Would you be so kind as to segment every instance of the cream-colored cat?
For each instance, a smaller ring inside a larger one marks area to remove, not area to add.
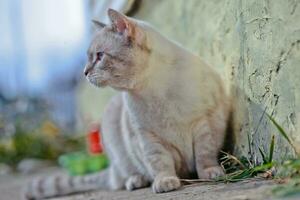
[[[181,185],[180,178],[188,178],[195,174],[200,178],[213,178],[224,174],[218,163],[217,156],[223,143],[229,112],[229,100],[224,91],[224,84],[218,74],[208,65],[196,56],[176,43],[167,39],[146,23],[130,18],[110,9],[108,13],[112,25],[106,25],[96,22],[99,29],[94,38],[88,51],[88,62],[85,68],[85,75],[90,82],[99,87],[109,86],[121,92],[113,98],[106,109],[102,123],[103,142],[111,163],[108,169],[97,174],[78,177],[57,176],[39,179],[32,182],[26,193],[27,199],[34,199],[102,188],[115,190],[124,188],[132,190],[152,185],[152,189],[156,193],[166,192],[178,189]]]

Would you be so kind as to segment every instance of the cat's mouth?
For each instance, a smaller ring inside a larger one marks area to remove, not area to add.
[[[96,76],[92,74],[88,74],[86,77],[89,82],[93,85],[97,87],[104,87],[108,85],[108,80],[106,79],[104,79],[98,76]]]
[[[108,85],[108,81],[106,80],[90,80],[88,81],[94,85],[94,86],[102,88],[103,87],[107,86]]]

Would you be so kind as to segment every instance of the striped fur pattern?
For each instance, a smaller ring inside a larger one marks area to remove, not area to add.
[[[111,20],[111,25],[96,23],[99,29],[94,38],[88,51],[88,62],[85,68],[85,74],[88,80],[97,87],[109,86],[121,92],[111,100],[106,109],[102,123],[103,142],[111,163],[107,170],[93,175],[78,177],[58,176],[41,178],[32,182],[25,193],[26,199],[37,199],[97,189],[107,189],[114,190],[123,189],[132,190],[152,185],[153,192],[158,193],[167,192],[178,189],[181,185],[180,178],[189,178],[196,174],[200,178],[213,178],[224,174],[217,160],[218,153],[223,143],[230,105],[229,99],[223,88],[224,84],[216,71],[198,57],[174,42],[164,37],[147,23],[130,18],[110,9],[108,13]]]

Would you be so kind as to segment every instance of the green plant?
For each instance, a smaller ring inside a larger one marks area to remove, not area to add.
[[[267,115],[270,120],[275,126],[279,132],[286,140],[294,150],[297,153],[296,149],[294,145],[288,136],[288,135],[284,129],[283,130],[282,126],[280,126],[274,118],[268,114]]]
[[[272,136],[269,149],[269,155],[266,155],[262,149],[262,148],[259,147],[259,151],[261,155],[263,160],[263,164],[268,164],[273,162],[273,157],[275,142],[275,137],[273,134]]]
[[[296,158],[294,158],[286,160],[283,164],[278,166],[278,172],[277,177],[281,179],[286,184],[282,184],[273,188],[272,192],[275,196],[284,197],[288,197],[298,195],[300,194],[300,158],[298,154]],[[294,150],[297,155],[297,150],[285,130],[277,123],[275,119],[268,115],[268,116],[271,121],[275,126],[279,132],[286,140],[291,146]]]

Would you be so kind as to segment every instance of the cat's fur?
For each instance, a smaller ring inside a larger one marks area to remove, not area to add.
[[[111,25],[96,23],[99,29],[94,38],[88,51],[89,58],[85,71],[88,80],[93,84],[100,87],[107,86],[120,90],[120,93],[111,100],[103,116],[102,129],[104,146],[111,162],[109,168],[97,174],[78,177],[65,177],[57,176],[35,180],[30,186],[26,194],[28,199],[35,199],[95,189],[122,189],[133,190],[152,184],[152,188],[155,193],[167,192],[178,189],[181,185],[180,178],[190,178],[193,174],[197,174],[199,178],[212,178],[223,174],[223,169],[218,165],[217,157],[224,140],[226,125],[229,115],[230,102],[224,90],[224,84],[215,70],[192,53],[161,35],[148,24],[125,16],[111,9],[107,12],[111,20]],[[104,52],[103,55],[97,52]]]

